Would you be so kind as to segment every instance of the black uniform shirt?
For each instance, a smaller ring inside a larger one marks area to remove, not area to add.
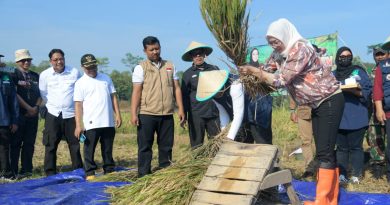
[[[39,80],[39,75],[36,73],[32,71],[25,72],[21,71],[18,69],[16,69],[15,72],[12,77],[13,81],[17,88],[17,94],[28,104],[33,107],[36,106],[36,101],[37,103],[38,98],[40,98],[40,93],[38,84]],[[20,108],[20,114],[24,114],[27,112],[21,105]]]

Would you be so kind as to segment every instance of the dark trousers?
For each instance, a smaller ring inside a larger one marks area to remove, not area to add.
[[[32,173],[33,166],[32,161],[33,159],[34,147],[37,134],[38,120],[38,116],[30,118],[23,116],[19,117],[18,129],[16,133],[11,137],[10,144],[10,161],[11,169],[16,176],[18,173],[19,156],[21,159],[21,167],[20,174],[28,173]]]
[[[169,166],[171,164],[172,156],[172,149],[174,141],[174,121],[172,115],[161,116],[147,115],[139,114],[139,125],[137,128],[138,157],[138,175],[141,177],[147,174],[151,174],[152,149],[153,144],[154,140],[154,134],[157,133],[158,155],[159,167],[162,168]]]
[[[10,168],[9,153],[10,137],[11,135],[10,130],[8,126],[0,126],[0,177],[3,176],[7,178],[12,176],[12,173]]]
[[[95,151],[97,144],[100,140],[101,147],[101,151],[103,162],[103,169],[105,174],[108,173],[113,172],[115,167],[115,163],[113,159],[113,146],[115,134],[115,127],[106,127],[104,128],[97,128],[89,130],[85,132],[86,139],[84,143],[84,166],[85,172],[87,176],[94,175],[97,168],[94,158]]]
[[[84,167],[83,166],[80,151],[80,145],[78,139],[74,136],[75,124],[75,120],[73,116],[73,118],[63,119],[61,113],[57,118],[49,113],[47,113],[45,120],[45,127],[43,133],[43,145],[45,146],[45,150],[44,169],[47,176],[53,175],[57,173],[56,169],[57,151],[58,145],[64,135],[67,142],[70,153],[72,164],[72,169],[76,169]]]
[[[200,117],[198,113],[194,112],[190,113],[188,118],[188,122],[190,141],[191,147],[195,148],[196,147],[200,146],[204,143],[204,139],[205,133],[206,132],[209,139],[213,138],[215,136],[220,133],[221,130],[219,117],[211,118],[204,118]]]
[[[347,177],[347,172],[349,165],[349,161],[352,166],[352,176],[361,177],[363,173],[364,159],[364,153],[362,145],[363,143],[364,135],[368,127],[365,127],[360,129],[354,130],[339,130],[336,142],[337,144],[337,162],[340,169],[340,173]]]
[[[386,146],[385,157],[387,169],[387,178],[389,182],[390,180],[390,119],[387,119],[385,124],[386,128]]]
[[[312,110],[312,118],[313,134],[316,147],[316,157],[319,162],[319,167],[327,169],[333,169],[337,167],[336,160],[335,147],[338,130],[341,120],[344,108],[344,97],[342,93],[338,93],[330,97],[324,101],[316,108]]]
[[[269,127],[265,128],[259,125],[254,124],[250,123],[246,123],[244,124],[243,124],[238,133],[235,141],[243,142],[244,143],[248,143],[265,144],[272,144],[272,132],[271,123]]]

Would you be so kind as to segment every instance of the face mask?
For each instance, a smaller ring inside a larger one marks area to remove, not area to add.
[[[352,56],[348,56],[344,57],[339,57],[339,64],[344,67],[347,67],[351,65],[352,63]]]

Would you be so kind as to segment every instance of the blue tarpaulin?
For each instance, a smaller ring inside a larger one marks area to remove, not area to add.
[[[0,204],[4,205],[9,204],[36,204],[43,205],[48,204],[52,205],[59,204],[108,204],[109,197],[111,196],[103,191],[109,186],[114,186],[116,187],[128,184],[124,182],[87,182],[85,179],[85,174],[82,168],[71,172],[67,172],[43,178],[23,181],[22,182],[5,184],[0,185]]]
[[[16,183],[0,184],[0,205],[13,204],[48,204],[52,205],[57,204],[108,204],[109,197],[111,196],[103,191],[109,186],[113,186],[116,187],[125,185],[130,183],[120,182],[87,182],[85,179],[85,174],[82,168],[71,172],[67,172],[44,178],[28,180]],[[339,205],[370,205],[374,204],[383,205],[390,205],[390,194],[376,194],[352,192],[348,192],[343,189],[340,189],[340,198]],[[294,180],[292,184],[299,197],[302,201],[307,200],[313,200],[315,196],[315,182],[305,182]],[[288,203],[289,201],[284,189],[279,189],[281,201]]]

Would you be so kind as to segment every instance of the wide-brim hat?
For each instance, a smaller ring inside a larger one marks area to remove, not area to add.
[[[185,61],[191,62],[192,60],[192,56],[190,54],[191,51],[201,48],[204,49],[206,56],[210,55],[212,53],[213,49],[205,44],[193,41],[192,41],[187,48],[182,56],[182,60]]]
[[[199,73],[198,85],[197,86],[196,100],[201,101],[205,101],[211,98],[216,94],[223,88],[227,81],[229,77],[229,71],[227,70],[214,70],[212,71],[204,71]]]
[[[0,57],[4,57],[4,55],[0,54]]]
[[[382,45],[382,48],[388,51],[390,50],[390,35]]]
[[[20,50],[16,50],[15,53],[15,62],[19,62],[20,60],[27,59],[33,59],[30,54],[29,50],[25,49],[18,49]]]

